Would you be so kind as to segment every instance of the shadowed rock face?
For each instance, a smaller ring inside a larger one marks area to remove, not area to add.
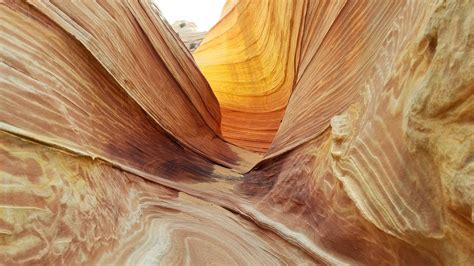
[[[163,264],[215,264],[228,265],[283,264],[343,264],[474,265],[474,3],[468,0],[450,1],[239,1],[227,1],[220,22],[208,33],[193,57],[148,1],[4,1],[0,3],[0,172],[0,262],[7,264]]]

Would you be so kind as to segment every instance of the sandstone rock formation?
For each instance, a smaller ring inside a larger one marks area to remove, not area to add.
[[[0,264],[22,264],[95,265],[118,264],[219,264],[223,265],[298,264],[345,264],[474,265],[474,2],[469,0],[397,1],[228,0],[220,22],[208,33],[194,58],[149,1],[7,1],[0,2],[0,237]]]
[[[180,38],[183,42],[186,47],[192,52],[194,52],[198,47],[204,38],[207,32],[203,31],[198,31],[197,27],[195,23],[183,20],[178,20],[180,21],[175,21],[172,25],[173,30],[175,30],[178,34]]]

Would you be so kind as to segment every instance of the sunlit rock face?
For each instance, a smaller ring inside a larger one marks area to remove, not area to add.
[[[202,265],[347,264],[474,265],[474,3],[470,1],[240,1],[227,1],[220,21],[209,33],[193,57],[150,2],[126,1],[3,1],[0,5],[0,192],[0,263],[8,265],[20,264],[97,265],[121,264]]]
[[[221,21],[209,31],[201,45],[194,54],[196,61],[212,88],[219,101],[221,108],[222,121],[221,128],[224,139],[238,146],[259,152],[265,152],[270,145],[278,129],[291,93],[294,86],[297,50],[304,6],[308,3],[302,1],[260,1],[242,0],[244,1],[228,1],[224,8]]]

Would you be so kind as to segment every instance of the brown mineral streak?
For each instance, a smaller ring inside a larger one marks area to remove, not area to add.
[[[0,1],[0,221],[0,265],[123,265],[159,264],[164,265],[313,265],[317,264],[414,265],[474,265],[474,2],[469,0],[410,1],[228,0],[218,21],[192,56],[150,1]]]

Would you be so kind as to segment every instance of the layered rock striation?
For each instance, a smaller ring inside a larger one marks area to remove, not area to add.
[[[11,1],[0,2],[0,229],[0,263],[5,264],[223,264],[227,265],[284,264],[345,264],[472,265],[474,261],[474,38],[474,3],[468,0],[422,1],[246,1],[227,1],[220,22],[210,30],[193,57],[167,23],[163,21],[151,1]]]

